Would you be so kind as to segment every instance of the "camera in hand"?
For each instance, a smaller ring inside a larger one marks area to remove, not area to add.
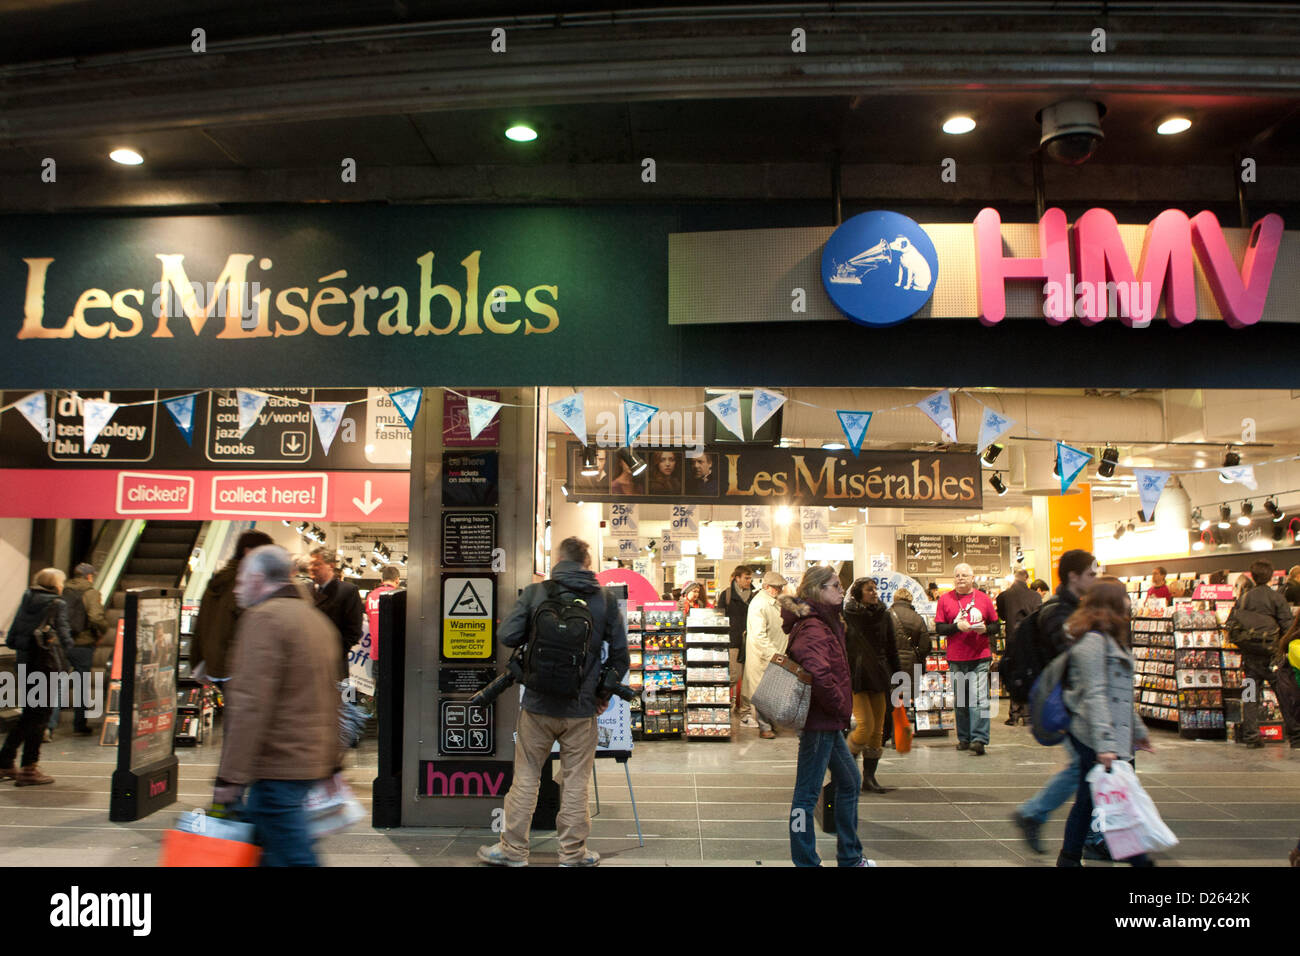
[[[522,654],[523,648],[519,648],[507,663],[504,672],[499,675],[489,684],[470,698],[469,703],[473,705],[482,706],[492,703],[507,689],[523,679],[524,674],[522,662]]]
[[[613,668],[608,665],[602,668],[596,691],[596,698],[603,700],[615,695],[626,701],[630,702],[637,699],[639,695],[635,690],[619,682],[618,677]]]

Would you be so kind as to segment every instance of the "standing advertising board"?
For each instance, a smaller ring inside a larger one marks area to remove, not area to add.
[[[110,820],[118,822],[137,820],[177,800],[178,762],[174,755],[176,690],[176,676],[183,592],[178,589],[139,589],[127,591],[121,652],[122,678],[117,768],[113,774],[110,802]]]

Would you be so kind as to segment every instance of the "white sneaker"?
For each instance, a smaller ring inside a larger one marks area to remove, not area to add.
[[[594,867],[599,865],[600,856],[597,852],[588,850],[582,859],[572,862],[563,862],[558,865],[563,868],[576,867]]]
[[[750,728],[758,728],[758,723],[752,716],[747,714],[741,719],[740,724],[743,726]]]
[[[877,867],[876,861],[863,857],[858,863],[853,866],[857,867]]]

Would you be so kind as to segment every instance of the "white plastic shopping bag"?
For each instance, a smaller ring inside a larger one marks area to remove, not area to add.
[[[340,774],[317,782],[308,793],[305,805],[308,818],[309,834],[314,839],[343,831],[363,819],[367,814]]]
[[[1109,773],[1098,763],[1086,775],[1094,802],[1092,828],[1102,834],[1113,859],[1122,860],[1147,852],[1165,850],[1178,844],[1177,838],[1160,817],[1150,797],[1141,786],[1133,768],[1126,762],[1114,760]]]

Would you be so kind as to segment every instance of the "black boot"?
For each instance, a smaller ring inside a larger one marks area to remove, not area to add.
[[[1076,857],[1068,857],[1063,850],[1058,855],[1056,866],[1064,868],[1075,868],[1083,866],[1080,859]]]
[[[879,757],[868,757],[864,755],[863,760],[863,775],[862,792],[884,793],[889,792],[889,788],[885,788],[879,784],[875,777],[875,773],[880,759]]]

